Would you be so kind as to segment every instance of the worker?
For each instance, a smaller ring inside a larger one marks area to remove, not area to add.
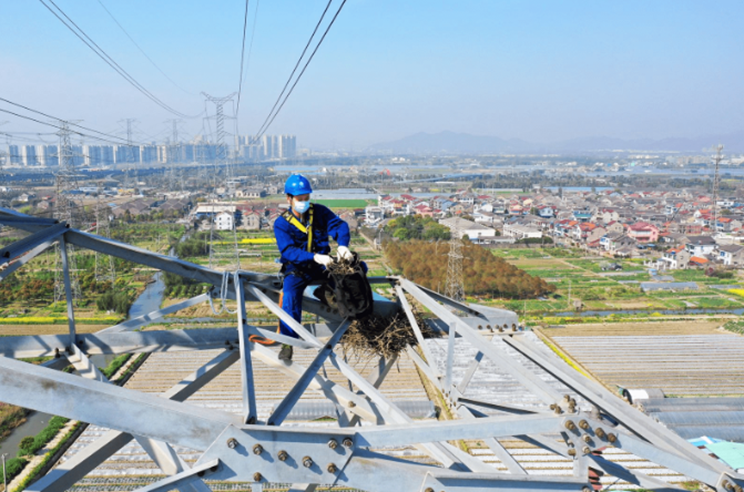
[[[274,232],[278,248],[281,254],[282,272],[284,276],[282,308],[297,321],[301,322],[303,293],[306,287],[313,282],[327,280],[325,269],[335,261],[329,254],[331,250],[329,243],[329,235],[338,243],[337,254],[338,259],[350,260],[354,257],[348,247],[350,239],[349,225],[328,208],[320,204],[310,204],[312,189],[309,180],[301,175],[291,175],[286,181],[284,191],[290,208],[275,220]],[[279,360],[292,360],[292,346],[284,343],[279,354]],[[298,338],[297,334],[286,324],[280,321],[280,333],[291,337]]]

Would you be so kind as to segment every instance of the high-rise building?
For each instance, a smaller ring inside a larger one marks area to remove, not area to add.
[[[294,158],[296,155],[296,136],[292,135],[283,135],[279,137],[279,148],[278,157],[282,159]]]
[[[17,165],[21,164],[21,158],[20,149],[18,145],[8,145],[8,152],[11,165]]]
[[[263,135],[260,139],[256,139],[252,136],[246,135],[241,136],[239,135],[235,137],[235,154],[240,158],[250,162],[255,162],[267,159],[286,159],[296,157],[296,136],[292,135]]]
[[[26,167],[34,166],[38,165],[38,162],[36,152],[37,150],[35,145],[23,145],[19,147],[20,152],[20,156],[21,164]]]

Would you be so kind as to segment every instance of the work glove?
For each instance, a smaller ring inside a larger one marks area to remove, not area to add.
[[[314,261],[317,263],[326,267],[330,266],[333,262],[334,261],[332,257],[327,255],[315,254],[314,257]]]
[[[347,246],[338,246],[337,251],[337,257],[339,261],[342,260],[350,261],[353,259],[353,255]]]

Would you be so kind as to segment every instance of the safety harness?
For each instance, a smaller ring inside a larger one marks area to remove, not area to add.
[[[307,251],[312,253],[312,246],[313,236],[312,232],[313,222],[313,206],[311,203],[309,207],[309,212],[308,225],[306,226],[302,224],[290,210],[285,211],[282,215],[288,222],[304,233],[307,234],[308,238]]]

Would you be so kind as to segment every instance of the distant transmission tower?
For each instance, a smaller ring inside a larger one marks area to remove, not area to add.
[[[126,123],[127,156],[128,169],[127,171],[128,181],[131,181],[132,166],[134,168],[133,172],[134,176],[134,189],[139,181],[138,168],[138,159],[135,159],[133,145],[133,140],[132,136],[133,132],[132,128],[132,124],[137,122],[137,120],[132,118],[128,118],[118,122],[120,123]]]
[[[722,155],[723,145],[719,144],[716,148],[716,155],[714,159],[715,164],[713,186],[713,235],[717,234],[718,214],[718,204],[720,181],[720,173],[719,168]]]
[[[445,295],[450,298],[459,301],[464,300],[465,296],[464,291],[462,261],[463,260],[462,249],[462,242],[460,236],[459,217],[455,217],[453,226],[451,230],[450,246],[450,250],[448,254],[448,265],[446,282]]]
[[[69,127],[70,122],[62,121],[60,129],[57,133],[59,137],[58,158],[59,166],[56,175],[56,197],[53,214],[55,219],[66,222],[70,227],[78,226],[78,220],[77,205],[73,200],[71,192],[77,187],[70,135],[72,133]],[[82,297],[77,276],[78,270],[73,246],[67,243],[66,247],[68,262],[68,268],[73,299],[78,299]],[[56,266],[55,271],[55,287],[54,298],[55,302],[60,301],[65,297],[64,273],[62,268],[60,247],[58,242],[55,253]]]
[[[113,256],[109,255],[101,255],[95,251],[95,262],[94,277],[98,283],[109,282],[113,288],[116,278]],[[105,213],[102,201],[103,187],[99,181],[96,205],[96,223],[95,234],[110,238],[111,236],[109,214]]]
[[[179,139],[179,123],[183,120],[177,119],[165,120],[171,123],[171,131],[172,133],[169,148],[169,162],[170,166],[168,168],[168,187],[169,191],[173,191],[179,186],[179,182],[177,170],[177,163],[183,162],[184,158]],[[183,192],[183,184],[181,181],[180,186]]]
[[[216,139],[216,154],[215,165],[219,167],[225,167],[226,181],[232,180],[232,170],[228,163],[228,158],[227,147],[225,141],[226,132],[224,126],[225,121],[224,106],[226,103],[231,101],[236,94],[235,92],[227,96],[219,98],[210,95],[204,92],[202,92],[206,99],[215,105],[215,109],[216,131],[215,135]]]
[[[217,185],[216,176],[219,168],[224,168],[225,174],[225,188],[226,190],[234,178],[232,168],[228,161],[228,156],[227,147],[225,141],[225,135],[224,122],[226,117],[224,114],[224,105],[231,100],[237,94],[235,93],[220,98],[214,97],[204,92],[202,92],[206,99],[215,105],[216,135],[217,152],[215,162],[215,172],[213,176],[213,181],[215,192]],[[209,267],[213,269],[214,247],[214,226],[215,220],[214,207],[212,207],[212,216],[210,222],[210,246]],[[236,224],[233,223],[233,237],[234,249],[233,254],[227,253],[230,256],[234,256],[234,270],[240,267],[239,249],[238,251]],[[213,200],[216,200],[216,193],[213,193]],[[232,269],[228,266],[226,270]]]

